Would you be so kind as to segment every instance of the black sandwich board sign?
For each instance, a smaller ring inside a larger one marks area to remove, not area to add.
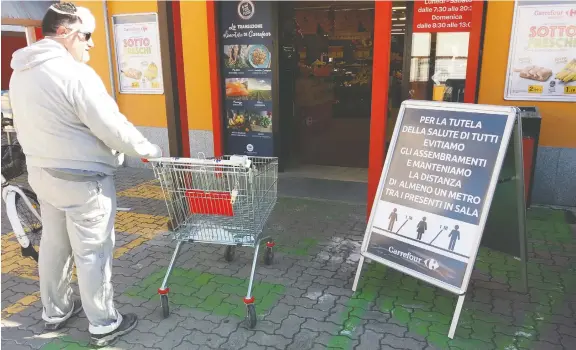
[[[448,337],[453,337],[468,286],[504,158],[513,133],[517,160],[522,164],[522,140],[517,108],[510,107],[442,102],[417,101],[409,100],[402,104],[388,152],[361,249],[361,256],[353,287],[356,291],[365,257],[458,295],[458,300]],[[516,167],[522,188],[521,199],[523,211],[518,210],[519,220],[525,221],[525,214],[522,165]]]

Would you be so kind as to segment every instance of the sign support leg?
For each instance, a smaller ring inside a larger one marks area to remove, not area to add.
[[[448,335],[449,338],[453,340],[455,333],[459,320],[464,301],[466,295],[464,294],[463,294],[458,296],[458,298],[456,306],[451,323]]]
[[[361,256],[359,261],[355,277],[352,289],[354,292],[356,291],[360,276],[361,276],[362,269],[365,258],[364,256]]]
[[[516,126],[514,130],[514,148],[516,175],[518,222],[520,249],[521,269],[522,281],[525,293],[528,293],[527,257],[526,226],[525,227],[526,215],[526,207],[525,190],[524,173],[523,150],[523,144],[522,125],[520,113],[517,114]]]

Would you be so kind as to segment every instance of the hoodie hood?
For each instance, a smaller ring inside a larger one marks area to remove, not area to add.
[[[43,39],[31,45],[15,51],[12,57],[11,68],[16,71],[21,71],[30,69],[51,59],[62,57],[71,56],[63,45],[51,39]]]

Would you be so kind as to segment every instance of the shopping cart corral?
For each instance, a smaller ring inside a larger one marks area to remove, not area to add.
[[[263,235],[263,228],[276,203],[277,197],[278,158],[235,156],[225,156],[217,158],[161,158],[144,160],[152,165],[156,177],[159,181],[164,195],[170,219],[170,231],[177,244],[161,286],[158,290],[161,301],[163,316],[167,318],[169,314],[168,295],[168,281],[183,243],[206,243],[226,245],[224,257],[228,262],[234,259],[236,247],[251,247],[255,249],[247,292],[244,302],[247,308],[247,320],[250,328],[255,327],[257,321],[252,290],[260,243],[267,239],[264,255],[264,264],[272,264],[274,255],[274,241]]]

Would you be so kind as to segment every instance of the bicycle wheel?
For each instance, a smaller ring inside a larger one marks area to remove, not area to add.
[[[21,247],[22,256],[31,257],[36,261],[38,261],[39,254],[38,253],[40,244],[42,229],[42,224],[28,206],[24,198],[18,193],[16,193],[15,200],[16,213],[21,223],[25,233],[30,241],[30,245],[26,248]],[[40,205],[35,193],[22,188],[23,192],[37,212],[40,214]]]

